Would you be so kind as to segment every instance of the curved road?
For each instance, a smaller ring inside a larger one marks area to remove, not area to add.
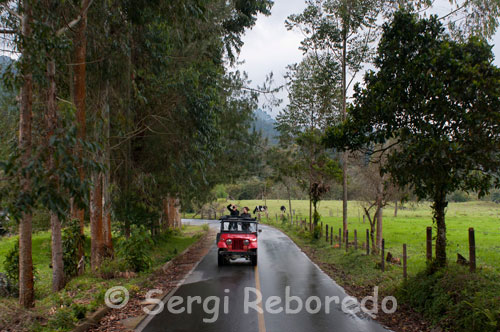
[[[342,310],[342,301],[347,295],[343,289],[324,273],[283,233],[273,228],[262,225],[263,232],[259,234],[258,267],[252,267],[245,260],[238,261],[228,266],[218,267],[215,244],[173,295],[169,294],[162,302],[172,304],[171,311],[166,304],[162,313],[148,316],[135,331],[153,332],[172,331],[239,331],[243,332],[250,331],[268,332],[281,331],[293,332],[312,331],[359,332],[378,332],[389,331],[363,313],[354,314],[348,302],[345,303],[349,310]],[[287,288],[289,298],[298,297],[302,303],[302,310],[298,310],[298,301],[289,301],[290,311],[286,312]],[[218,227],[218,222],[209,221],[211,227]],[[258,293],[262,294],[262,302],[258,303],[257,298]],[[247,299],[247,313],[245,313],[245,295]],[[322,307],[317,310],[318,300]],[[201,221],[187,221],[193,224]],[[327,303],[327,296],[332,298]],[[340,303],[335,302],[337,296]],[[213,297],[219,298],[219,303]],[[187,312],[190,306],[191,312]]]

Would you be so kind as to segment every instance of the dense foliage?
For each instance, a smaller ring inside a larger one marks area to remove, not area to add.
[[[396,183],[402,187],[409,186],[419,198],[433,201],[434,217],[438,233],[436,240],[436,259],[439,266],[446,264],[446,231],[445,220],[446,196],[456,190],[477,191],[481,196],[488,192],[492,184],[498,185],[500,131],[498,127],[500,120],[500,70],[493,65],[491,49],[484,41],[474,38],[462,43],[451,40],[436,17],[419,21],[414,15],[402,12],[396,14],[392,23],[386,24],[375,62],[378,71],[368,73],[365,77],[365,89],[357,88],[355,96],[356,102],[349,112],[349,118],[344,124],[328,131],[328,145],[342,148],[357,149],[368,144],[383,143],[392,138],[394,149],[387,151],[387,162],[382,172],[388,172]]]

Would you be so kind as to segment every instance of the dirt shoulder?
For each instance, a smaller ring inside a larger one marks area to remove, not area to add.
[[[170,261],[161,268],[152,273],[148,281],[132,294],[127,305],[121,309],[112,309],[101,319],[97,325],[88,330],[92,332],[125,331],[133,331],[136,326],[141,322],[145,315],[143,309],[149,303],[145,303],[145,294],[152,289],[157,289],[163,292],[155,298],[160,298],[174,289],[187,275],[206,254],[214,243],[216,235],[215,230],[210,230],[195,243],[177,257]]]

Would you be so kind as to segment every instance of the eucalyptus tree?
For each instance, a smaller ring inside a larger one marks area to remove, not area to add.
[[[24,1],[18,6],[8,2],[2,4],[2,9],[6,14],[6,23],[12,30],[3,29],[2,33],[7,33],[15,35],[10,46],[21,54],[20,60],[14,63],[15,69],[4,74],[4,83],[14,89],[21,85],[20,108],[20,138],[19,145],[11,150],[9,159],[1,163],[8,184],[2,191],[2,196],[7,202],[10,215],[19,222],[20,247],[19,272],[20,304],[26,307],[33,307],[33,266],[31,248],[31,215],[34,207],[41,206],[49,210],[51,215],[53,278],[53,290],[59,290],[64,284],[61,238],[61,220],[66,219],[69,206],[68,194],[78,197],[74,202],[80,205],[84,203],[89,184],[81,181],[75,164],[86,164],[88,161],[75,157],[70,151],[80,143],[83,151],[95,148],[77,139],[71,107],[60,105],[57,99],[56,69],[69,48],[69,41],[65,34],[81,17],[69,22],[61,20],[60,12],[64,10],[64,4],[47,1]]]
[[[330,74],[334,78],[338,77],[341,86],[340,93],[340,108],[343,120],[347,115],[347,99],[348,91],[359,72],[363,69],[363,65],[370,62],[374,51],[372,45],[377,37],[377,28],[376,21],[382,7],[382,0],[308,0],[306,8],[302,13],[289,16],[285,23],[287,28],[300,30],[306,36],[301,43],[301,50],[310,56],[327,56],[339,65],[337,69],[341,74],[333,73],[329,68],[325,68],[325,72]],[[347,230],[347,154],[342,155],[343,181],[343,233],[344,237]]]
[[[289,104],[278,114],[276,127],[280,133],[280,143],[282,147],[298,154],[295,164],[296,169],[294,173],[298,180],[309,194],[310,202],[310,219],[313,220],[313,208],[316,212],[316,205],[321,195],[315,195],[321,191],[313,189],[320,185],[325,189],[329,186],[325,184],[332,178],[330,170],[332,165],[330,155],[321,143],[319,138],[328,125],[338,120],[340,111],[338,100],[339,93],[338,78],[334,73],[338,73],[338,65],[328,56],[307,55],[301,63],[289,66],[289,71],[286,76],[287,80],[287,88],[289,92]],[[314,214],[315,225],[318,220],[316,213]],[[297,143],[296,147],[289,142]]]
[[[387,147],[395,147],[387,153],[387,162],[383,170],[400,186],[409,186],[419,198],[431,200],[437,232],[436,241],[436,266],[441,267],[446,264],[446,229],[445,216],[447,204],[447,195],[456,190],[477,191],[481,197],[494,185],[500,186],[500,178],[498,173],[500,137],[499,123],[500,119],[500,70],[492,64],[493,58],[490,46],[481,39],[471,38],[466,42],[453,41],[436,17],[420,20],[413,15],[402,12],[395,15],[393,21],[385,25],[376,60],[377,72],[369,71],[365,77],[365,89],[357,88],[355,105],[351,108],[346,123],[328,130],[327,145],[354,150],[372,143],[382,143],[393,140]]]

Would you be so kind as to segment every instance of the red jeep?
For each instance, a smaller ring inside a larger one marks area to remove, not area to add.
[[[218,265],[220,266],[224,265],[237,258],[245,258],[250,260],[253,266],[257,265],[257,234],[262,231],[258,227],[258,222],[254,219],[226,216],[220,219],[221,226],[220,231],[217,235],[218,257]]]

